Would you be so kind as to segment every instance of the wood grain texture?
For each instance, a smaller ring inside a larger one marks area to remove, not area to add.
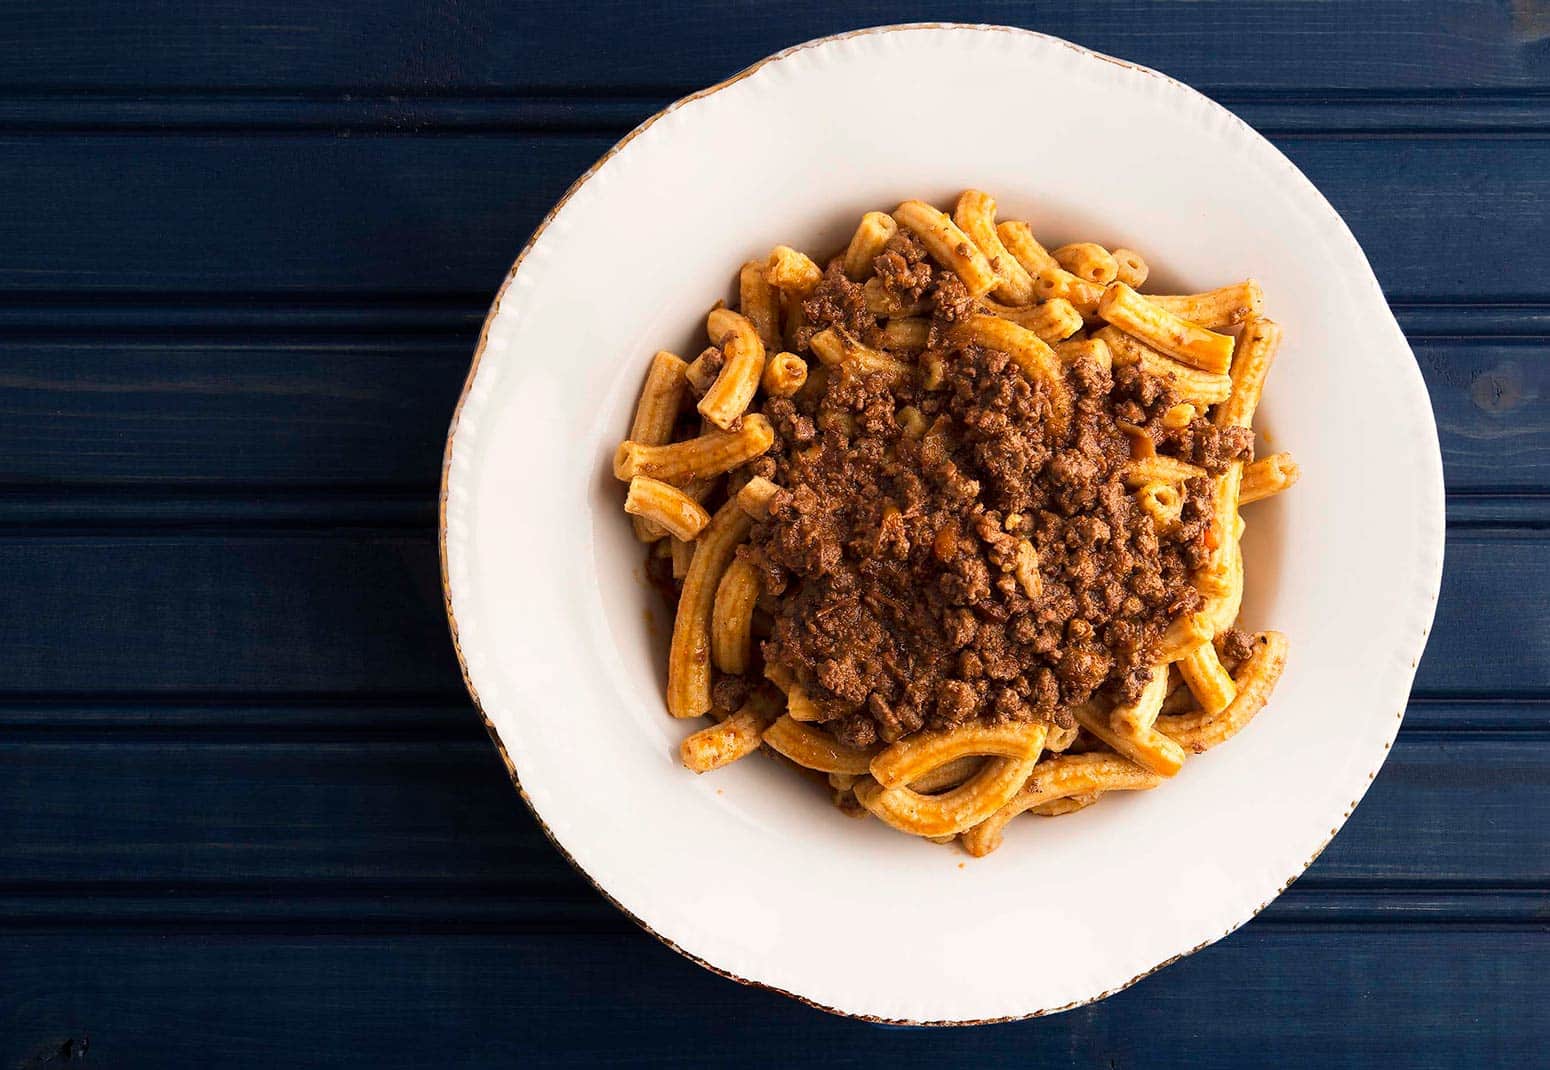
[[[227,308],[208,314],[234,325],[225,333],[191,329],[166,338],[139,338],[128,326],[75,328],[57,337],[27,333],[0,347],[0,456],[6,457],[5,478],[14,485],[107,487],[158,484],[163,492],[237,484],[237,492],[223,496],[234,509],[261,489],[272,498],[286,491],[349,488],[353,495],[330,499],[339,518],[370,517],[372,493],[403,492],[430,500],[440,476],[440,451],[452,405],[461,387],[478,328],[449,316],[429,320],[444,326],[437,334],[369,333],[357,325],[339,334],[325,323],[302,332],[258,333],[243,312]],[[1531,492],[1550,485],[1550,340],[1418,337],[1412,342],[1433,400],[1450,493]],[[0,500],[0,520],[52,516],[37,499],[14,505]],[[67,495],[84,518],[100,507],[83,489]],[[1452,316],[1451,331],[1478,330],[1465,311]]]
[[[1025,26],[1164,71],[1182,80],[1214,90],[1532,90],[1550,85],[1550,57],[1529,3],[1516,18],[1510,5],[1489,0],[1345,3],[1132,0],[1103,4],[1081,2],[866,0],[837,5],[808,0],[777,5],[693,0],[646,19],[633,6],[593,0],[568,4],[562,33],[549,7],[484,0],[428,5],[409,0],[382,0],[365,11],[346,0],[229,0],[201,6],[125,6],[106,0],[74,3],[64,11],[44,0],[14,0],[0,11],[0,46],[9,46],[5,84],[20,90],[260,89],[273,92],[470,94],[671,87],[692,89],[718,80],[774,51],[814,37],[874,25],[924,21],[967,21]]]
[[[11,1],[0,12],[0,558],[0,1066],[429,1066],[882,1064],[1237,1067],[1536,1065],[1550,1047],[1550,694],[1550,274],[1542,270],[1550,232],[1550,18],[1534,2],[1021,2],[685,3],[649,12],[604,0],[553,7],[492,0],[213,0],[210,4]],[[714,977],[640,934],[561,861],[521,805],[464,694],[445,636],[433,536],[441,442],[487,300],[531,229],[574,178],[634,124],[673,99],[783,47],[823,33],[920,18],[1027,25],[1166,72],[1203,88],[1267,134],[1323,190],[1362,242],[1416,350],[1437,417],[1449,493],[1448,558],[1436,625],[1400,739],[1364,803],[1305,876],[1244,931],[1105,1002],[1048,1020],[967,1031],[905,1032],[838,1020]]]
[[[248,696],[409,696],[447,700],[464,694],[446,637],[434,532],[330,528],[245,534],[195,529],[77,534],[30,528],[0,538],[0,573],[12,578],[0,603],[0,631],[12,656],[0,696],[116,694]],[[1452,531],[1430,654],[1422,660],[1415,688],[1430,695],[1521,697],[1550,695],[1550,631],[1541,626],[1544,591],[1550,590],[1550,558],[1540,529],[1487,527]]]
[[[481,739],[359,740],[321,731],[244,739],[237,725],[227,735],[145,735],[138,740],[22,735],[0,745],[0,826],[8,829],[6,851],[0,855],[0,892],[48,891],[58,897],[68,882],[81,882],[75,897],[89,901],[94,887],[120,888],[130,881],[194,896],[204,887],[257,895],[295,883],[300,894],[341,894],[368,886],[381,892],[489,890],[506,897],[509,916],[535,924],[568,916],[549,901],[527,902],[525,895],[563,890],[569,908],[595,899],[555,853],[509,785],[495,751]],[[1550,734],[1541,729],[1468,734],[1419,731],[1403,734],[1363,804],[1304,879],[1304,884],[1385,890],[1398,887],[1539,888],[1542,908],[1550,904],[1550,826],[1538,818],[1550,808]],[[1038,835],[1035,821],[1010,835]]]
[[[270,134],[0,136],[0,188],[7,189],[11,210],[0,216],[0,286],[12,304],[64,294],[114,292],[379,297],[493,293],[527,236],[566,188],[616,141],[610,135],[385,135],[292,137]],[[1277,140],[1345,217],[1392,299],[1550,300],[1550,274],[1513,268],[1536,263],[1550,243],[1550,220],[1539,207],[1550,197],[1550,138],[1390,136],[1315,138],[1298,135]],[[1488,270],[1478,263],[1486,249],[1493,261]]]
[[[0,1007],[0,1055],[8,1066],[51,1067],[61,1051],[87,1049],[87,1064],[131,1069],[197,1065],[270,1066],[279,1050],[287,1067],[371,1066],[383,1068],[596,1065],[790,1067],[820,1059],[839,1066],[909,1064],[1102,1068],[1177,1065],[1195,1068],[1404,1066],[1410,1070],[1534,1065],[1550,1041],[1550,1019],[1530,1012],[1550,965],[1550,935],[1539,929],[1400,929],[1366,926],[1336,931],[1252,926],[1106,1001],[1047,1019],[968,1030],[898,1030],[838,1019],[714,977],[640,934],[439,936],[413,933],[343,938],[90,931],[0,937],[0,975],[33,997]]]

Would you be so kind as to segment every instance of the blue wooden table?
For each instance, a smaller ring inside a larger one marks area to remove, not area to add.
[[[575,1062],[1136,1067],[1547,1065],[1550,1027],[1550,4],[1537,0],[1346,3],[679,3],[652,15],[628,4],[577,1],[558,9],[493,0],[10,2],[0,8],[0,716],[0,1067],[477,1067]],[[1207,91],[1271,137],[1324,191],[1361,239],[1415,349],[1432,394],[1448,474],[1448,559],[1435,629],[1400,739],[1365,802],[1319,862],[1265,914],[1229,939],[1100,1004],[1037,1022],[955,1031],[886,1030],[841,1020],[712,976],[633,929],[563,864],[519,803],[464,694],[446,637],[435,557],[435,494],[444,432],[487,300],[532,227],[575,177],[629,128],[670,100],[790,43],[855,26],[922,19],[1014,22],[1164,70]]]

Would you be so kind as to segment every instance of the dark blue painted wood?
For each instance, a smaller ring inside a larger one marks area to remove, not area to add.
[[[596,918],[594,897],[583,892],[508,786],[501,763],[483,739],[457,737],[365,740],[323,730],[253,733],[231,724],[221,731],[100,737],[87,733],[18,733],[0,747],[0,826],[7,829],[7,850],[0,857],[0,891],[55,890],[79,880],[83,897],[99,884],[115,888],[137,881],[178,898],[227,888],[257,899],[289,883],[347,896],[363,882],[377,890],[457,895],[461,889],[499,895],[509,917],[532,924],[569,917]],[[1498,731],[1406,730],[1362,806],[1304,879],[1308,885],[1372,890],[1538,888],[1550,887],[1550,826],[1538,819],[1550,806],[1550,725],[1542,713],[1537,726]],[[526,894],[557,889],[573,894],[561,905],[528,902]],[[265,913],[284,915],[285,903],[267,903]],[[1008,835],[1038,836],[1033,824]],[[1550,897],[1539,894],[1537,910],[1550,909]]]
[[[1034,3],[1023,0],[855,0],[842,6],[809,0],[780,4],[695,0],[650,12],[604,0],[567,3],[562,26],[548,5],[475,0],[427,5],[413,0],[380,0],[365,11],[348,0],[234,0],[195,6],[165,2],[125,5],[106,0],[73,3],[64,14],[46,0],[12,0],[0,13],[0,42],[10,59],[0,84],[30,91],[260,89],[284,92],[468,94],[670,86],[691,89],[714,82],[774,51],[810,38],[861,27],[916,21],[962,21],[1022,25],[1160,69],[1199,86],[1285,91],[1338,88],[1383,90],[1538,89],[1550,84],[1550,55],[1532,5],[1478,0],[1384,0],[1348,3],[1135,0],[1098,4],[1074,0]]]
[[[615,136],[590,134],[285,136],[270,134],[0,136],[0,188],[7,189],[11,209],[0,217],[0,287],[11,304],[66,293],[272,294],[314,298],[321,292],[363,300],[424,294],[487,295],[495,289],[531,230],[568,186],[615,142]],[[1536,263],[1550,243],[1550,221],[1540,207],[1550,196],[1550,137],[1503,135],[1444,138],[1422,135],[1318,137],[1299,133],[1277,140],[1351,224],[1391,297],[1404,300],[1550,300],[1550,275],[1516,267]],[[52,240],[65,229],[73,235],[68,245]]]
[[[1550,1018],[1531,1011],[1550,967],[1550,939],[1541,928],[1360,926],[1341,929],[1253,926],[1102,1003],[1043,1020],[948,1032],[886,1029],[836,1018],[715,978],[640,934],[443,936],[413,932],[352,937],[91,930],[47,931],[0,943],[0,977],[34,995],[0,1011],[0,1053],[9,1065],[45,1067],[68,1045],[87,1048],[87,1066],[156,1070],[169,1066],[273,1066],[280,1051],[287,1067],[367,1066],[377,1068],[593,1065],[778,1067],[912,1065],[1104,1068],[1183,1066],[1200,1069],[1403,1066],[1409,1069],[1539,1066],[1550,1039]]]
[[[0,576],[0,1065],[473,1066],[574,1062],[874,1066],[880,1061],[1130,1067],[1537,1065],[1547,1047],[1550,821],[1550,431],[1545,203],[1550,172],[1550,22],[1534,4],[1229,2],[689,3],[653,12],[599,0],[554,8],[492,0],[52,4],[13,0],[0,20]],[[444,636],[432,532],[441,435],[487,298],[529,230],[569,182],[629,127],[668,101],[783,46],[824,32],[919,18],[1007,22],[1039,28],[1191,80],[1270,134],[1329,196],[1363,242],[1417,351],[1438,419],[1450,495],[1448,563],[1436,627],[1399,743],[1361,809],[1303,879],[1244,932],[1110,1001],[1043,1022],[946,1033],[893,1032],[839,1021],[710,976],[639,935],[562,863],[521,807],[463,694]]]
[[[208,516],[269,507],[279,517],[308,515],[294,499],[309,490],[319,518],[328,510],[341,519],[379,518],[372,496],[396,492],[408,498],[405,515],[428,519],[449,412],[465,376],[478,327],[451,313],[428,320],[440,333],[370,332],[359,326],[338,334],[324,324],[304,333],[254,334],[247,313],[220,307],[208,315],[232,326],[224,333],[177,331],[144,338],[130,327],[81,327],[56,336],[25,335],[7,343],[0,325],[0,387],[6,396],[0,438],[5,481],[38,488],[31,497],[0,499],[0,524],[63,518],[159,516],[156,494],[127,489],[153,483],[172,496],[169,517],[199,515],[199,503],[176,492],[204,491]],[[1468,310],[1455,310],[1445,325],[1433,319],[1413,343],[1433,399],[1450,493],[1525,492],[1550,485],[1550,340],[1435,336],[1439,329],[1470,335],[1481,329]],[[1504,328],[1537,329],[1527,317],[1503,316]],[[233,493],[218,493],[222,484],[241,484]]]
[[[0,696],[109,694],[257,696],[414,696],[446,700],[463,694],[445,635],[434,533],[326,527],[234,533],[219,526],[187,532],[163,528],[82,534],[30,528],[0,537],[0,573],[10,578],[0,602],[0,644],[13,653]],[[1543,528],[1469,526],[1451,532],[1431,655],[1422,661],[1416,687],[1425,694],[1457,697],[1550,695],[1550,631],[1541,626],[1545,592],[1550,590],[1550,561]]]

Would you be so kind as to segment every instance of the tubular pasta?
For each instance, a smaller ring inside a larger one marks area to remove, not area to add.
[[[1033,332],[1008,321],[987,315],[974,315],[959,324],[955,330],[961,339],[1007,353],[1020,370],[1032,381],[1043,383],[1047,388],[1052,407],[1051,422],[1059,431],[1069,423],[1072,404],[1069,390],[1065,382],[1063,366],[1052,349]]]
[[[767,451],[773,442],[773,429],[763,414],[749,414],[736,431],[711,431],[686,441],[656,446],[630,441],[622,442],[614,458],[614,475],[626,482],[641,475],[682,486],[693,479],[719,475]]]
[[[1006,803],[1026,780],[1035,761],[1006,758],[989,758],[979,772],[958,787],[937,795],[924,795],[908,787],[885,788],[869,777],[859,780],[854,787],[857,801],[889,826],[917,835],[930,837],[955,835],[979,823]]]
[[[826,773],[859,776],[868,773],[875,748],[855,748],[841,743],[828,732],[797,721],[787,714],[776,718],[764,732],[762,740],[783,756],[803,767]]]
[[[1109,345],[1114,365],[1123,366],[1139,363],[1147,374],[1166,381],[1183,399],[1203,408],[1225,400],[1232,391],[1232,380],[1228,375],[1201,371],[1173,359],[1111,325],[1099,329],[1094,336],[1102,339]]]
[[[930,770],[967,756],[996,756],[1023,760],[1036,759],[1042,749],[1047,732],[1045,725],[1025,722],[986,724],[972,722],[952,729],[936,731],[918,731],[888,746],[873,759],[870,768],[871,776],[885,789],[906,785]]]
[[[1176,316],[1212,330],[1219,330],[1241,324],[1248,316],[1262,314],[1264,299],[1262,290],[1255,280],[1249,279],[1242,282],[1200,293],[1183,295],[1146,295],[1146,299]]]
[[[956,273],[962,280],[972,296],[981,296],[997,285],[999,278],[985,255],[947,215],[930,205],[918,200],[909,200],[902,203],[892,214],[897,223],[913,232],[936,261]]]
[[[853,281],[862,281],[872,274],[874,261],[898,230],[898,226],[891,216],[882,212],[872,211],[864,214],[844,254],[843,267],[844,274]]]
[[[1157,728],[1174,741],[1196,753],[1201,753],[1229,739],[1244,727],[1264,706],[1284,668],[1287,650],[1286,638],[1278,632],[1264,632],[1256,636],[1254,650],[1240,667],[1234,679],[1238,694],[1224,712],[1215,717],[1203,712],[1158,717]]]
[[[1118,274],[1118,265],[1113,255],[1103,246],[1088,241],[1061,246],[1050,254],[1060,267],[1078,277],[1095,284],[1105,286],[1114,281]]]
[[[1097,311],[1106,321],[1164,354],[1192,367],[1215,374],[1226,373],[1232,363],[1235,342],[1232,336],[1213,332],[1173,314],[1149,301],[1123,282],[1114,282],[1106,288]]]
[[[1300,475],[1299,468],[1289,453],[1281,452],[1264,457],[1245,465],[1240,488],[1240,505],[1258,501],[1284,491],[1296,482]]]
[[[695,539],[710,520],[709,514],[696,500],[670,484],[644,476],[636,476],[630,480],[625,505],[626,512],[653,523],[676,539],[687,541]]]
[[[731,500],[719,509],[695,544],[694,555],[680,593],[669,655],[667,697],[668,710],[674,717],[683,718],[702,715],[711,708],[710,631],[716,589],[739,544],[747,538],[753,521]]]
[[[675,354],[664,350],[654,355],[634,413],[628,439],[647,445],[660,445],[671,441],[675,423],[687,389],[685,374],[687,364]],[[661,527],[642,517],[634,517],[631,522],[637,538],[644,542],[653,542],[662,538],[666,533]]]
[[[709,315],[708,326],[712,341],[722,349],[724,362],[718,375],[698,403],[698,411],[719,429],[729,430],[741,419],[759,386],[764,369],[765,349],[753,324],[743,315],[719,308]]]
[[[1070,302],[1062,298],[1054,298],[1037,304],[1022,306],[1003,305],[984,299],[980,303],[990,314],[1032,331],[1048,344],[1053,345],[1070,338],[1083,328],[1084,321],[1082,316]]]
[[[711,633],[712,660],[717,669],[727,674],[740,675],[748,671],[750,661],[752,612],[760,591],[760,580],[757,568],[740,556],[730,563],[723,574],[714,596]]]
[[[998,298],[1013,304],[1027,304],[1034,299],[1033,279],[1026,270],[1004,247],[997,233],[995,224],[996,202],[987,194],[977,190],[965,190],[960,197],[954,212],[953,221],[984,255],[998,280],[992,290]]]
[[[680,758],[684,766],[697,773],[704,773],[727,765],[751,753],[759,748],[763,731],[769,723],[769,717],[758,708],[755,703],[750,702],[725,720],[702,729],[685,738],[680,745]]]
[[[764,265],[757,261],[749,261],[743,265],[739,273],[739,305],[741,313],[753,325],[762,344],[769,351],[779,350],[781,343],[781,312],[779,292],[767,281]]]
[[[1163,782],[1163,778],[1115,754],[1088,753],[1054,757],[1038,763],[1022,788],[1001,807],[981,822],[962,834],[960,841],[972,856],[981,857],[1000,847],[1006,823],[1019,814],[1053,800],[1097,792],[1150,789]]]

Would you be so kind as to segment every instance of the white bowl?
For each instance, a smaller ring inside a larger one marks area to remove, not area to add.
[[[644,122],[577,183],[524,249],[491,308],[447,447],[441,536],[448,610],[468,684],[528,804],[559,848],[615,904],[666,943],[712,969],[848,1015],[895,1022],[965,1023],[1050,1013],[1107,995],[1240,926],[1299,875],[1336,832],[1374,778],[1396,733],[1434,609],[1442,562],[1444,518],[1440,449],[1422,377],[1359,247],[1332,207],[1283,155],[1226,110],[1170,78],[1047,37],[998,27],[900,26],[856,33],[797,46]],[[782,242],[816,252],[839,248],[861,214],[914,196],[945,204],[970,185],[997,196],[1003,218],[1028,219],[1047,245],[1082,238],[1139,249],[1154,267],[1155,292],[1183,292],[1256,276],[1287,337],[1260,411],[1261,445],[1293,450],[1304,476],[1291,493],[1247,508],[1245,621],[1289,634],[1290,663],[1269,707],[1242,733],[1154,792],[1116,796],[1060,821],[1018,819],[998,852],[982,860],[841,815],[811,783],[757,757],[699,778],[677,764],[676,745],[694,727],[667,716],[662,697],[668,617],[647,585],[610,465],[653,350],[699,351],[707,304],[730,293],[737,266]]]

